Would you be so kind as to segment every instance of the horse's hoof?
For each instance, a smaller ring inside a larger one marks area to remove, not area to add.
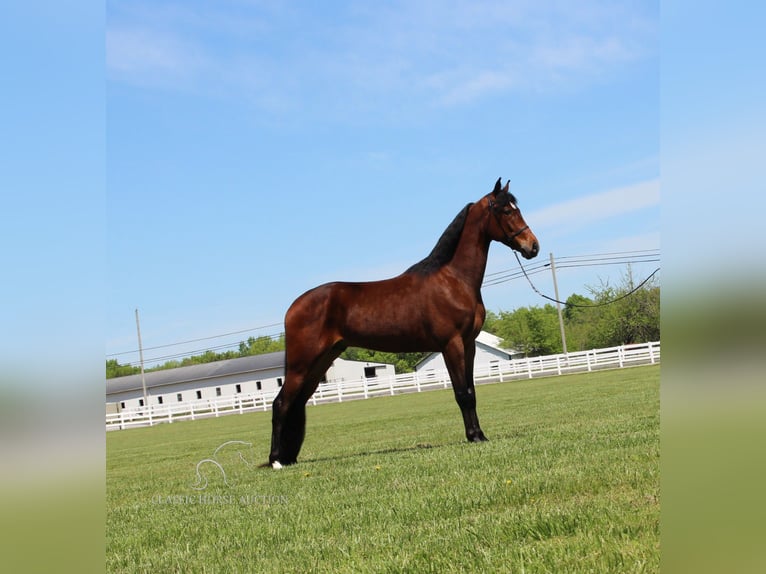
[[[283,468],[283,466],[279,461],[276,461],[272,462],[271,466],[273,469],[278,470]]]

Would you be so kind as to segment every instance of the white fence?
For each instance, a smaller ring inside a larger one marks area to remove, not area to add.
[[[660,363],[660,341],[642,344],[630,345],[579,352],[495,362],[482,369],[476,369],[474,375],[476,384],[507,381],[598,370]],[[113,430],[211,417],[248,412],[269,410],[278,391],[271,391],[199,400],[171,405],[159,405],[106,414],[106,430]],[[407,373],[386,377],[380,377],[320,384],[308,403],[313,405],[329,402],[337,402],[450,387],[450,380],[447,371],[440,372]]]

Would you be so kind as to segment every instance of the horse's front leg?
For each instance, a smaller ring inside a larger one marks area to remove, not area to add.
[[[476,399],[474,386],[473,373],[475,350],[475,340],[466,341],[456,337],[447,346],[442,353],[451,379],[455,397],[462,414],[467,438],[469,442],[479,442],[487,440],[480,427],[476,410]]]

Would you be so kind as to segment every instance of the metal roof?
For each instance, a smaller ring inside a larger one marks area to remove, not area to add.
[[[231,375],[255,372],[284,367],[284,351],[225,360],[145,373],[146,389],[181,383],[190,382]],[[132,390],[142,390],[141,374],[106,379],[106,396]]]
[[[481,345],[499,352],[505,355],[506,360],[510,360],[515,355],[520,353],[513,349],[504,349],[498,346],[502,343],[502,339],[486,331],[480,331],[480,332],[475,340],[477,345]],[[424,363],[435,355],[439,355],[441,352],[433,352],[422,358],[415,366],[416,370]]]

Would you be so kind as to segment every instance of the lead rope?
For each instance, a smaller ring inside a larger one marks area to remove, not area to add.
[[[518,253],[514,250],[513,252],[522,271],[530,286],[537,294],[546,299],[567,306],[574,307],[589,308],[605,306],[616,302],[628,297],[637,291],[647,283],[656,273],[660,271],[660,267],[656,268],[653,272],[636,287],[629,292],[622,295],[612,300],[605,302],[587,305],[571,303],[560,301],[552,297],[546,295],[539,291],[528,276],[519,258]]]

